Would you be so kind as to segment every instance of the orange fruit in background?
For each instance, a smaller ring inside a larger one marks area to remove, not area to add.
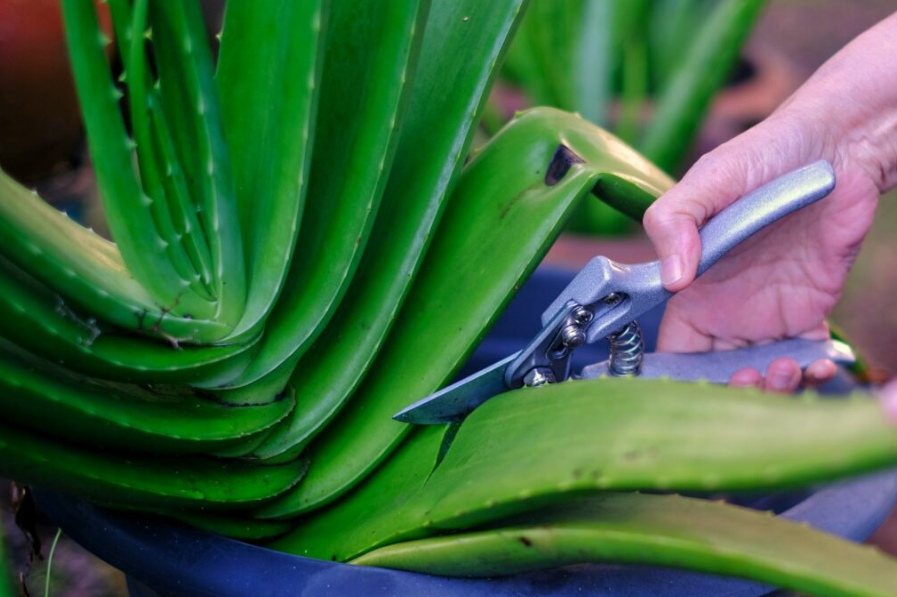
[[[68,161],[77,151],[82,129],[80,113],[69,64],[59,0],[0,0],[0,167],[23,181],[34,181],[49,174],[57,164]],[[107,35],[112,38],[111,20],[106,5],[97,2],[101,24]]]

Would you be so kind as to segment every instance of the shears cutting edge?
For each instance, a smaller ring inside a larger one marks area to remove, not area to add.
[[[791,339],[734,350],[695,354],[645,353],[637,318],[674,295],[661,284],[659,261],[630,265],[620,264],[598,255],[590,261],[542,314],[542,329],[522,350],[405,408],[393,417],[399,421],[417,424],[441,424],[459,421],[492,397],[517,388],[561,382],[571,378],[592,378],[607,375],[613,376],[668,377],[676,379],[725,383],[731,374],[743,367],[753,367],[763,370],[776,358],[787,356],[796,359],[802,368],[819,359],[829,359],[839,363],[852,363],[856,359],[847,345],[832,340],[822,341]],[[772,223],[827,196],[835,186],[834,172],[827,161],[819,161],[777,178],[737,200],[710,220],[700,231],[702,251],[697,272],[698,277],[737,245]],[[585,367],[577,376],[571,373],[571,355],[581,345],[606,338],[610,344],[610,360]]]

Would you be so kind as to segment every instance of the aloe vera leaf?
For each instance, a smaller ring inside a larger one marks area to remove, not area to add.
[[[228,334],[229,328],[223,324],[186,313],[179,314],[155,302],[128,270],[116,245],[104,239],[70,219],[0,171],[0,235],[3,239],[0,252],[20,267],[30,272],[71,304],[95,317],[129,330],[196,343],[212,342]]]
[[[246,310],[234,334],[254,333],[270,312],[286,278],[303,211],[314,130],[323,50],[323,24],[327,3],[320,0],[279,0],[267,3],[262,11],[254,0],[235,0],[227,4],[216,78],[220,95],[224,129],[233,165],[237,210],[242,228],[248,285]]]
[[[665,0],[654,4],[647,27],[649,39],[649,51],[651,59],[652,83],[656,95],[667,87],[674,74],[693,44],[708,14],[712,12],[712,7],[708,7],[708,0]]]
[[[61,438],[109,449],[158,453],[196,453],[222,449],[271,427],[285,416],[293,406],[292,398],[258,406],[236,407],[205,399],[184,388],[167,388],[156,386],[151,391],[138,386],[110,383],[74,374],[70,370],[36,358],[5,342],[0,342],[0,412],[8,422]]]
[[[401,496],[379,498],[383,505],[358,517],[356,499],[363,497],[366,486],[306,521],[277,544],[278,548],[311,556],[348,560],[397,541],[420,538],[443,531],[468,529],[590,492],[645,490],[706,492],[774,489],[805,485],[890,466],[897,460],[897,430],[886,422],[877,402],[861,394],[852,399],[826,400],[809,395],[797,399],[702,384],[630,379],[607,379],[572,382],[502,394],[488,401],[465,419],[441,463],[420,487],[398,486]],[[368,482],[388,495],[398,472],[386,466]]]
[[[664,170],[671,171],[679,167],[685,151],[691,146],[714,95],[724,83],[765,3],[765,0],[725,0],[716,5],[678,69],[659,99],[651,122],[646,130],[639,146],[645,155]]]
[[[174,142],[161,103],[158,87],[154,85],[146,92],[152,130],[151,142],[161,173],[165,197],[167,201],[175,230],[202,283],[204,292],[208,294],[212,293],[212,269],[209,249],[201,230],[174,147]],[[116,36],[121,47],[130,48],[134,42],[131,33],[136,28],[131,24],[132,16],[130,0],[108,0]],[[128,63],[131,61],[130,52],[124,50],[121,54],[126,67],[122,77],[127,80]],[[137,26],[140,36],[144,35],[144,28]]]
[[[273,520],[263,521],[244,516],[237,512],[220,512],[192,509],[188,510],[164,509],[154,509],[153,513],[161,515],[202,530],[242,541],[254,541],[271,540],[289,531],[293,523],[289,521],[277,521]]]
[[[615,138],[574,115],[551,109],[537,109],[524,114],[495,137],[473,160],[463,174],[400,317],[381,354],[347,409],[310,446],[311,468],[304,484],[264,509],[263,516],[282,517],[309,510],[333,500],[362,479],[395,448],[410,428],[391,420],[392,415],[411,402],[434,391],[451,379],[516,290],[534,269],[560,231],[576,202],[606,176],[626,176],[652,191],[668,182],[666,177]],[[319,403],[319,421],[330,419],[343,403]],[[553,159],[555,167],[565,163],[569,171],[553,173],[561,179],[551,186],[545,182]],[[302,403],[303,414],[313,405]],[[568,155],[579,157],[564,163]],[[305,394],[296,393],[301,404]]]
[[[158,153],[151,120],[161,115],[157,98],[151,93],[144,34],[147,24],[148,0],[136,0],[130,30],[137,33],[120,42],[127,47],[122,53],[127,55],[126,66],[129,106],[142,186],[152,201],[150,210],[160,236],[167,243],[166,250],[173,265],[183,279],[188,280],[193,291],[210,301],[215,299],[206,285],[210,280],[203,280],[187,251],[184,236],[176,230],[165,188],[163,165]]]
[[[574,500],[503,523],[499,528],[392,545],[367,554],[352,563],[402,569],[431,574],[472,577],[499,576],[588,562],[661,565],[746,578],[822,597],[885,597],[893,594],[897,581],[897,562],[871,547],[860,546],[803,525],[752,510],[717,502],[674,496],[611,493],[601,496]]]
[[[214,73],[214,67],[199,6],[195,0],[180,2],[154,2],[149,6],[153,27],[153,47],[159,74],[160,98],[173,135],[178,157],[188,181],[192,181],[191,196],[198,211],[198,218],[211,253],[216,301],[216,318],[233,326],[242,318],[246,304],[247,284],[239,217],[235,196],[234,177],[223,129],[223,120]]]
[[[47,359],[84,373],[108,379],[162,383],[221,383],[243,369],[252,355],[253,342],[236,345],[174,348],[171,344],[133,335],[121,335],[88,314],[84,314],[7,262],[0,258],[0,335]],[[148,314],[144,320],[149,330],[155,325]]]
[[[495,70],[525,0],[504,0],[486,3],[468,0],[433,4],[429,12],[418,65],[392,169],[368,246],[347,294],[351,297],[302,361],[298,362],[291,382],[304,408],[317,408],[317,414],[299,425],[313,434],[321,427],[320,416],[334,412],[334,404],[341,405],[358,385],[379,350],[408,290],[470,143]],[[301,437],[291,431],[265,451],[266,457],[275,456],[309,438],[304,430]]]
[[[177,314],[188,314],[201,320],[214,315],[214,304],[195,294],[189,287],[189,282],[181,277],[171,261],[166,242],[160,235],[151,215],[153,200],[144,194],[131,163],[131,146],[118,107],[119,93],[112,81],[103,47],[105,43],[99,27],[93,2],[86,0],[63,0],[62,5],[68,47],[77,91],[88,136],[88,141],[108,223],[129,271],[159,305]],[[58,239],[56,244],[73,245],[69,239]],[[60,255],[63,265],[72,259]]]
[[[304,219],[287,282],[270,319],[258,353],[251,366],[230,386],[245,387],[245,393],[264,394],[258,390],[270,385],[274,393],[283,387],[299,360],[336,311],[352,279],[367,242],[393,160],[399,131],[410,93],[429,1],[409,0],[360,4],[353,0],[331,1],[326,56],[308,198]],[[267,381],[257,382],[274,371]]]
[[[612,23],[613,0],[584,0],[581,11],[581,19],[578,25],[571,67],[574,90],[574,103],[570,108],[579,113],[587,120],[603,126],[606,121],[612,95],[613,71],[613,34]]]
[[[27,484],[76,495],[101,503],[124,504],[137,508],[204,508],[220,510],[240,508],[260,503],[281,493],[298,482],[305,470],[301,462],[272,466],[260,466],[242,461],[230,461],[200,456],[160,458],[105,452],[66,443],[11,426],[4,421],[0,425],[0,475]]]

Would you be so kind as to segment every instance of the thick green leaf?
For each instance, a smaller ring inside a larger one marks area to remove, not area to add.
[[[94,318],[110,322],[125,329],[180,339],[186,343],[213,341],[227,335],[229,327],[196,314],[193,318],[183,317],[191,313],[176,312],[156,303],[138,281],[133,278],[117,246],[78,224],[17,183],[5,173],[0,170],[0,235],[3,239],[0,248],[2,254],[58,293],[66,303],[74,305]]]
[[[127,39],[122,39],[122,55],[127,56],[125,60],[131,121],[139,166],[141,183],[145,192],[151,200],[150,211],[160,236],[166,242],[166,249],[173,266],[197,294],[208,300],[214,300],[209,285],[212,281],[208,277],[204,280],[187,251],[187,241],[190,237],[179,232],[175,227],[165,186],[165,167],[163,159],[157,149],[157,142],[154,136],[153,120],[163,116],[157,96],[152,92],[144,34],[147,26],[148,0],[136,0],[129,31],[136,32]],[[161,126],[154,129],[159,132]]]
[[[440,465],[421,483],[403,481],[405,474],[390,463],[355,493],[307,521],[277,544],[278,548],[315,557],[353,559],[374,548],[443,531],[467,529],[589,492],[632,490],[721,491],[799,486],[893,465],[897,458],[897,430],[886,421],[877,402],[865,396],[842,400],[821,400],[809,395],[797,399],[702,384],[626,379],[606,379],[572,382],[502,394],[485,403],[465,420]],[[410,469],[431,465],[438,442],[420,439],[413,456],[402,450],[393,459]],[[382,494],[360,517],[358,500],[369,498],[376,491]],[[416,458],[425,462],[408,464]]]
[[[121,504],[139,508],[197,508],[232,509],[258,503],[278,495],[299,481],[304,471],[304,463],[296,462],[274,466],[259,466],[250,463],[199,457],[150,458],[91,450],[12,427],[4,421],[0,426],[0,475],[20,482],[76,495],[104,504]]]
[[[645,132],[640,148],[648,158],[667,171],[678,169],[684,153],[691,145],[713,97],[722,86],[739,56],[742,47],[753,27],[764,5],[766,0],[723,0],[714,6],[712,15],[701,28],[698,36],[659,100],[651,123]]]
[[[248,393],[268,398],[282,388],[299,360],[337,310],[353,276],[365,247],[391,167],[400,128],[410,91],[429,1],[395,0],[388,3],[361,3],[351,0],[334,0],[331,4],[326,57],[307,209],[286,286],[270,319],[259,350],[251,366],[231,386],[249,388],[233,393],[242,401]],[[261,389],[272,385],[266,396]]]
[[[169,336],[167,341],[158,341],[147,337],[124,334],[81,310],[47,289],[10,263],[0,257],[0,335],[38,355],[76,371],[107,379],[161,383],[222,383],[243,369],[252,355],[253,342],[223,346],[179,347],[175,337]],[[136,312],[132,315],[141,328],[150,333],[161,328],[162,315],[154,321],[151,314]]]
[[[224,135],[224,126],[217,86],[214,79],[214,67],[200,7],[196,0],[178,2],[151,2],[150,15],[153,26],[153,48],[159,75],[160,99],[188,185],[212,259],[216,319],[235,327],[243,315],[246,304],[247,283],[242,240],[234,187],[234,176]]]
[[[266,449],[263,456],[273,457],[307,440],[323,426],[358,385],[376,355],[404,299],[467,150],[493,74],[524,0],[502,0],[488,3],[466,0],[459,2],[438,2],[430,9],[419,62],[392,169],[377,219],[364,255],[341,308],[308,354],[297,365],[291,382],[305,409],[316,411]]]
[[[537,109],[522,116],[500,134],[469,164],[449,203],[446,214],[397,323],[369,374],[341,416],[309,447],[312,463],[308,478],[301,486],[265,510],[265,516],[286,516],[315,508],[340,496],[384,459],[410,429],[391,420],[391,416],[409,403],[430,393],[448,382],[482,338],[498,314],[548,250],[576,203],[602,179],[626,177],[650,195],[669,183],[667,178],[618,140],[576,116],[550,109]],[[315,401],[318,426],[330,419],[343,403]],[[308,411],[299,394],[302,421]]]
[[[234,334],[254,333],[270,312],[279,294],[289,268],[305,201],[323,49],[323,21],[327,3],[320,0],[275,0],[260,8],[257,0],[230,0],[226,6],[225,23],[221,38],[217,77],[221,98],[223,124],[233,164],[238,214],[242,229],[247,267],[248,296],[246,310]],[[312,289],[304,287],[303,292],[314,294]]]
[[[93,2],[89,0],[63,0],[62,6],[69,52],[93,161],[108,223],[128,268],[157,304],[178,314],[187,314],[202,319],[215,315],[215,304],[195,294],[190,288],[190,281],[181,277],[168,250],[169,245],[160,234],[152,215],[153,199],[144,194],[131,163],[131,142],[128,137],[118,107],[119,91],[114,87],[104,51],[105,40],[101,34]],[[68,239],[60,239],[57,243],[72,244]]]
[[[208,532],[234,539],[251,542],[272,539],[288,532],[293,524],[289,521],[278,521],[272,520],[262,521],[248,517],[237,512],[223,512],[204,510],[153,509],[153,512]]]
[[[162,189],[149,194],[154,197],[158,194],[166,201],[175,235],[166,242],[181,244],[199,281],[190,286],[210,298],[214,294],[211,256],[199,223],[174,146],[174,141],[162,107],[158,89],[148,70],[145,42],[147,2],[132,14],[130,0],[107,0],[125,68],[122,77],[128,84],[130,104],[138,158],[141,163],[141,179],[147,188],[147,175]],[[142,120],[148,120],[148,129]],[[137,37],[131,34],[137,30]]]
[[[167,388],[156,386],[151,391],[138,386],[110,383],[77,375],[64,368],[35,358],[5,342],[0,342],[0,411],[4,421],[71,441],[124,452],[193,453],[220,450],[270,427],[285,416],[293,406],[292,398],[257,406],[235,407],[204,399],[183,388]]]
[[[588,562],[661,565],[746,578],[821,597],[888,597],[897,585],[897,562],[873,548],[856,545],[811,528],[748,509],[704,500],[671,496],[608,493],[602,496],[574,500],[504,522],[500,528],[392,545],[364,555],[353,563],[450,576],[498,576]]]

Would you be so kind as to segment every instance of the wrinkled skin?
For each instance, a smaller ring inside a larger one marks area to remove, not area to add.
[[[839,299],[849,270],[872,223],[879,195],[897,184],[897,64],[888,58],[897,50],[897,14],[864,33],[826,63],[768,119],[701,158],[676,186],[659,199],[645,214],[644,225],[661,258],[664,284],[671,290],[687,289],[671,299],[660,331],[659,350],[682,352],[728,349],[792,337],[818,339],[827,335],[825,319]],[[774,225],[744,243],[692,285],[701,249],[697,228],[734,200],[773,178],[822,158],[833,163],[838,185],[830,196]],[[834,363],[819,360],[802,372],[792,359],[778,359],[764,372],[748,369],[737,372],[730,381],[733,385],[752,385],[789,393],[803,383],[814,386],[835,374]]]

